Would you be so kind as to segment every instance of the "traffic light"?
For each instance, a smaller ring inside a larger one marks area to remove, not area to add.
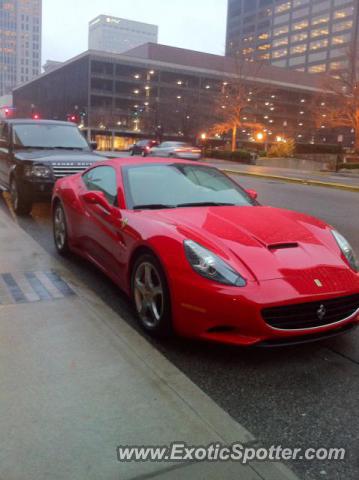
[[[71,114],[67,114],[67,121],[70,122],[76,123],[80,123],[80,116],[78,114],[70,113]]]
[[[37,120],[41,119],[40,118],[40,115],[38,113],[34,113],[32,116],[32,119]]]

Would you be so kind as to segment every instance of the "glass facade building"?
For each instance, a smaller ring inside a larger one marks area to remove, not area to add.
[[[243,56],[249,60],[265,61],[277,66],[289,68],[310,73],[323,73],[328,72],[335,77],[341,71],[348,69],[348,51],[352,50],[358,57],[359,35],[358,37],[359,0],[228,0],[228,9],[226,53],[231,56]]]
[[[84,133],[90,138],[97,141],[101,149],[125,149],[137,139],[159,137],[166,139],[183,139],[192,141],[201,133],[213,126],[216,99],[235,81],[238,75],[236,61],[229,57],[219,56],[155,44],[148,44],[121,55],[89,51],[63,64],[14,90],[14,102],[17,116],[30,117],[32,103],[40,117],[63,120],[73,115],[77,116]],[[278,135],[295,138],[299,142],[336,142],[335,132],[317,131],[309,113],[312,99],[322,92],[320,77],[262,64],[259,69],[253,63],[246,63],[245,80],[248,85],[248,106],[243,113],[243,121],[261,124],[270,141]],[[253,134],[248,127],[238,130],[238,141],[249,142]]]
[[[89,22],[89,49],[117,53],[122,53],[128,50],[149,42],[157,43],[158,39],[158,26],[154,25],[110,16],[101,15]]]
[[[30,80],[41,73],[41,19],[42,5],[41,0],[0,0],[0,96],[10,93],[13,88],[19,84]]]

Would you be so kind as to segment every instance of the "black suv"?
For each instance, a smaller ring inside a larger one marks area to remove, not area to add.
[[[101,161],[105,159],[92,152],[91,148],[81,133],[76,124],[68,122],[45,120],[15,119],[0,120],[0,189],[9,190],[11,195],[14,209],[17,214],[29,214],[35,201],[50,200],[55,180],[82,171],[97,161]]]
[[[156,146],[160,143],[159,142],[155,140],[141,140],[136,143],[130,148],[130,152],[132,156],[136,155],[147,156],[149,153],[151,148]]]

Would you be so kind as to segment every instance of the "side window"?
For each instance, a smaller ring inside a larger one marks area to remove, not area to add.
[[[112,167],[108,166],[100,166],[92,169],[83,175],[83,179],[86,186],[88,190],[93,191],[100,191],[104,193],[108,201],[112,205],[116,205],[117,201],[117,187],[116,172]]]

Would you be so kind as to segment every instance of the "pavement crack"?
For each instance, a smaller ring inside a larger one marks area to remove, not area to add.
[[[359,365],[359,361],[354,359],[347,355],[332,348],[326,346],[327,350],[331,351],[331,352],[336,354],[356,365]]]

